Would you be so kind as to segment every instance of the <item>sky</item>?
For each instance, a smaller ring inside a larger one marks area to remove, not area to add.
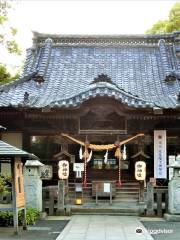
[[[72,0],[73,1],[68,0],[64,1],[60,0],[52,1],[44,0],[18,0],[10,14],[10,24],[16,27],[18,31],[16,38],[22,51],[22,56],[20,57],[9,55],[4,51],[2,53],[3,61],[11,67],[15,65],[20,65],[25,57],[25,49],[32,45],[32,31],[36,31],[45,33],[68,34],[143,34],[156,22],[167,18],[170,10],[176,1],[172,0],[153,0],[149,1],[145,0],[138,1],[132,0],[133,1],[128,0],[124,1],[123,0],[109,1],[98,0],[90,1],[84,0],[80,1]]]

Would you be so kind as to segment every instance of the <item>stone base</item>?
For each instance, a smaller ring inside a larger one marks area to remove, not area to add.
[[[164,214],[164,217],[166,221],[180,222],[180,213],[179,215],[171,214],[166,214],[168,213]]]
[[[40,220],[45,220],[46,216],[47,218],[47,213],[45,212],[40,212]]]
[[[66,216],[66,213],[64,208],[60,209],[57,209],[56,214],[58,216]]]
[[[66,214],[67,216],[71,216],[71,207],[67,205],[66,208]]]

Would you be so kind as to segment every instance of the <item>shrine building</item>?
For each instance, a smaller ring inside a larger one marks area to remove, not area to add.
[[[20,78],[8,84],[0,86],[0,124],[8,129],[1,134],[2,140],[23,149],[36,155],[47,168],[42,174],[43,187],[54,186],[58,185],[58,162],[65,159],[69,162],[68,185],[70,202],[76,198],[74,184],[82,182],[82,188],[89,188],[85,199],[95,200],[97,188],[93,183],[105,184],[104,191],[109,191],[108,183],[112,183],[112,197],[115,202],[138,202],[140,187],[135,168],[138,161],[145,162],[146,168],[145,179],[142,179],[144,189],[148,180],[155,180],[157,185],[167,187],[171,172],[166,168],[170,160],[175,159],[180,151],[180,44],[179,32],[155,35],[65,35],[45,34],[34,32],[32,47],[27,50],[23,73]],[[79,166],[80,170],[75,170]]]

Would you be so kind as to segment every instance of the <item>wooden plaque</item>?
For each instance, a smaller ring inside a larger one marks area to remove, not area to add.
[[[24,183],[23,172],[23,168],[21,160],[19,157],[16,157],[14,163],[14,172],[15,188],[16,205],[17,209],[18,208],[24,207],[25,205],[24,188]]]

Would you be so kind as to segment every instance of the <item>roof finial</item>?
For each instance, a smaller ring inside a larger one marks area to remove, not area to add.
[[[24,103],[28,103],[29,101],[29,94],[30,93],[26,92],[24,94]]]

